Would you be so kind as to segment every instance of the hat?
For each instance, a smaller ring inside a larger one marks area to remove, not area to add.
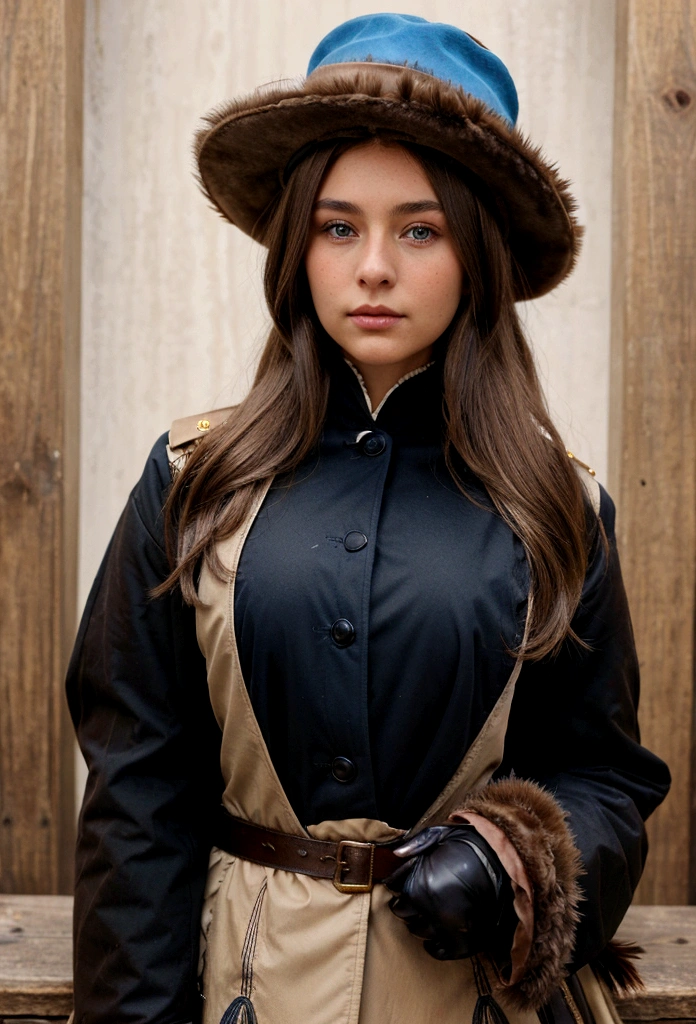
[[[505,211],[508,242],[516,263],[516,298],[523,299],[540,296],[559,284],[571,271],[577,257],[582,232],[573,215],[576,203],[552,164],[515,128],[518,106],[515,84],[502,61],[474,38],[459,28],[410,15],[376,14],[353,18],[331,31],[313,51],[304,83],[269,85],[210,112],[195,139],[200,185],[215,208],[229,221],[262,243],[269,210],[301,156],[313,145],[333,139],[384,137],[428,147],[456,160],[481,182],[498,207]]]

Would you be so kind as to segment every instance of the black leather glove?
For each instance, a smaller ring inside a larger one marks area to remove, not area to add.
[[[499,961],[508,962],[517,919],[513,907],[513,890],[508,876],[494,851],[473,826],[465,824],[454,826],[437,826],[426,829],[396,849],[397,854],[408,859],[386,881],[388,888],[396,893],[389,905],[394,914],[402,919],[413,934],[426,940],[424,946],[429,955],[441,960],[464,958],[483,952],[493,955]]]

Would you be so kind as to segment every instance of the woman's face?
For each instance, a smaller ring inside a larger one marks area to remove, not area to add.
[[[456,253],[443,211],[422,166],[401,146],[369,143],[352,147],[336,160],[320,187],[314,209],[306,257],[306,271],[317,316],[325,329],[362,373],[390,367],[400,376],[430,361],[433,345],[449,325],[458,307],[463,285],[463,268]]]

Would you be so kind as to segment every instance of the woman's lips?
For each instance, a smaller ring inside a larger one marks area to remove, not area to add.
[[[403,318],[403,314],[399,314],[387,307],[378,306],[378,307],[362,306],[348,314],[352,322],[363,329],[374,330],[386,329],[395,325],[399,320]]]

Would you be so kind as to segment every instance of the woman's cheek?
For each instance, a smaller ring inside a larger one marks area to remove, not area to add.
[[[321,316],[319,308],[326,311],[338,302],[341,290],[341,274],[332,253],[319,252],[314,249],[310,249],[305,260],[305,264],[310,290],[317,314]]]
[[[421,265],[413,275],[409,283],[409,290],[412,306],[419,319],[425,318],[431,323],[438,323],[443,331],[454,316],[459,305],[463,286],[463,274],[460,264],[447,260],[438,260],[426,273]]]

